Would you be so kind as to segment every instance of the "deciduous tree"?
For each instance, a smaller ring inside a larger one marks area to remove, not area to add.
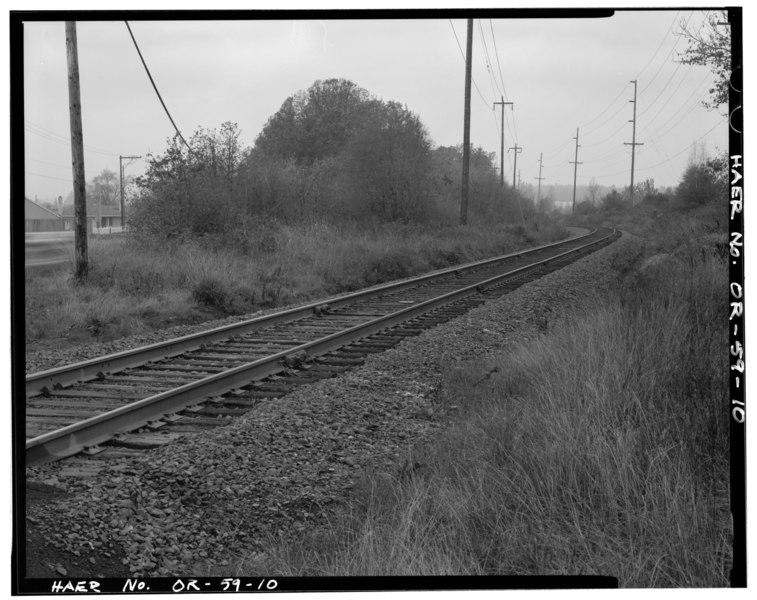
[[[681,22],[679,35],[683,36],[688,42],[688,46],[679,59],[683,64],[708,66],[715,76],[714,86],[709,90],[709,99],[702,102],[707,109],[715,109],[724,104],[728,105],[728,93],[731,70],[731,39],[726,10],[709,11],[703,25],[697,29],[692,28],[689,23]]]

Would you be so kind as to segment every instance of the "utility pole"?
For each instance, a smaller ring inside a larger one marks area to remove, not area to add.
[[[122,162],[124,158],[125,159],[135,160],[141,158],[141,156],[119,156],[120,178],[120,197],[121,219],[121,223],[122,231],[125,231],[126,223],[126,216],[124,196],[124,186],[123,182],[124,174],[124,167]]]
[[[540,201],[540,193],[541,181],[546,178],[541,176],[542,172],[543,163],[542,160],[542,154],[544,153],[540,153],[540,157],[539,160],[540,164],[539,175],[536,179],[538,179],[537,203],[537,207]]]
[[[466,61],[465,86],[464,123],[463,158],[462,186],[461,197],[460,220],[460,225],[467,225],[467,220],[468,190],[469,184],[470,142],[470,116],[471,106],[472,50],[473,24],[473,19],[467,19]]]
[[[635,145],[643,145],[643,143],[637,143],[635,135],[636,129],[636,118],[637,96],[637,80],[633,80],[630,82],[634,84],[634,99],[628,101],[633,103],[633,119],[628,121],[633,123],[632,142],[630,143],[624,142],[624,145],[631,145],[632,149],[631,164],[631,169],[630,192],[631,202],[633,202],[634,190],[634,180],[635,158]]]
[[[513,189],[516,190],[516,180],[515,178],[517,166],[517,155],[522,151],[522,147],[518,147],[517,142],[514,147],[510,147],[509,150],[514,150],[514,160],[513,183]]]
[[[577,174],[577,166],[582,163],[577,161],[578,155],[578,148],[580,147],[578,143],[579,132],[579,128],[577,128],[577,132],[575,138],[576,142],[575,157],[575,161],[569,161],[569,164],[574,164],[574,180],[573,195],[572,214],[574,213],[575,209],[576,190]]]
[[[85,279],[88,272],[86,186],[84,164],[83,143],[77,41],[75,21],[65,21],[68,81],[70,126],[74,196],[75,234],[75,280],[80,283]]]
[[[501,111],[501,167],[500,171],[501,177],[501,186],[504,187],[504,106],[507,104],[513,106],[513,102],[505,102],[503,96],[501,96],[501,101],[492,103],[495,106],[499,104],[502,106]]]

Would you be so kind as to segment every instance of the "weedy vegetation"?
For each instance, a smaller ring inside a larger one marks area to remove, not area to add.
[[[462,414],[434,444],[414,448],[408,462],[420,467],[408,477],[367,474],[343,515],[327,530],[315,532],[297,543],[273,544],[267,556],[241,564],[242,570],[293,575],[389,575],[596,574],[617,576],[622,587],[727,587],[731,539],[728,499],[727,333],[722,298],[727,285],[725,265],[716,252],[692,255],[628,273],[622,288],[568,317],[535,340],[487,363],[444,370],[441,402],[461,406]]]
[[[617,261],[618,288],[550,324],[535,340],[523,342],[508,353],[459,368],[443,368],[440,402],[461,407],[458,418],[434,442],[412,448],[407,463],[417,467],[409,473],[366,473],[348,505],[327,529],[316,531],[295,542],[270,539],[270,551],[240,562],[240,571],[288,575],[507,575],[592,574],[617,576],[621,587],[727,587],[732,543],[729,500],[727,315],[723,311],[727,277],[724,194],[716,193],[706,203],[685,201],[687,196],[625,203],[591,213],[582,223],[620,222],[643,239],[646,252],[631,263]]]

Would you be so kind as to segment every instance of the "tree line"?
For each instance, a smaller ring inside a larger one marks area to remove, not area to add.
[[[130,206],[129,225],[138,232],[163,237],[190,235],[224,235],[248,232],[272,221],[354,220],[370,223],[455,223],[459,210],[463,147],[433,147],[427,129],[418,116],[400,103],[378,99],[346,79],[317,80],[311,87],[291,95],[269,119],[251,147],[243,147],[238,125],[228,121],[215,130],[198,129],[186,144],[175,138],[169,141],[164,154],[148,156],[146,173],[137,180],[138,191]],[[519,222],[534,210],[530,202],[501,186],[493,155],[477,148],[471,153],[471,222]]]

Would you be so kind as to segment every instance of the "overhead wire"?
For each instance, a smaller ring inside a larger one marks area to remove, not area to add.
[[[498,51],[496,43],[496,37],[494,31],[492,19],[489,19],[490,27],[494,49],[495,56],[497,64],[504,99],[509,102],[501,66],[498,54]],[[517,144],[518,140],[517,127],[514,111],[514,104],[510,104],[512,118],[515,143]],[[509,130],[509,123],[508,128]]]
[[[651,165],[643,167],[637,167],[635,171],[643,171],[658,167],[670,162],[675,158],[679,156],[688,150],[690,150],[692,145],[695,144],[703,139],[718,127],[722,127],[727,121],[717,123],[707,131],[701,135],[696,139],[674,154],[670,156],[664,161]],[[627,169],[611,173],[604,173],[599,176],[601,177],[610,177],[628,172],[628,167]]]
[[[25,130],[40,137],[66,146],[70,146],[70,138],[47,129],[32,122],[25,119]],[[86,152],[110,156],[119,156],[118,154],[110,152],[85,144],[83,147]]]
[[[176,132],[176,134],[190,151],[191,152],[191,148],[184,138],[167,108],[151,74],[128,22],[129,21],[124,21],[146,72],[155,92]]]
[[[653,136],[659,138],[663,137],[676,128],[683,120],[683,119],[697,107],[708,91],[705,88],[694,100],[688,107],[687,109],[683,110],[683,106],[677,113],[677,119],[675,120],[664,129],[655,132]],[[688,100],[690,100],[696,92],[696,91],[689,96]]]
[[[498,84],[491,68],[491,62],[480,18],[478,21],[479,29],[485,56],[485,62],[495,100],[497,102],[496,98],[498,94],[502,98],[504,97],[504,93]],[[511,138],[515,139],[515,137],[508,121],[506,117],[503,126],[506,125]],[[494,110],[494,107],[492,102],[492,107]]]
[[[68,178],[64,178],[46,175],[38,173],[31,172],[29,171],[25,171],[25,174],[30,175],[41,177],[48,179],[63,181],[70,183],[72,182],[72,177]]]
[[[504,94],[492,73],[491,65],[491,61],[488,50],[480,18],[478,22],[479,31],[484,51],[486,68],[490,79],[493,83],[493,87],[497,87],[497,94],[503,96]]]
[[[669,76],[656,96],[636,117],[638,126],[638,118],[651,110],[670,87],[680,69],[681,63],[678,63],[674,71]],[[681,11],[677,11],[657,48],[645,65],[637,72],[637,79],[652,64],[669,37]],[[678,90],[690,72],[690,68],[685,73],[672,93],[667,98],[656,112],[653,118],[648,120],[641,132],[647,132],[653,120],[657,119]],[[661,72],[665,65],[669,64],[669,60],[680,40],[676,40],[659,66],[652,77],[646,83],[640,93],[650,88]],[[627,124],[623,124],[597,143],[583,144],[587,148],[601,146],[612,140],[614,136],[622,131]],[[622,106],[611,115],[611,116],[589,130],[587,134],[594,133],[603,127],[622,110]],[[591,162],[618,161],[615,157],[621,155],[621,148]],[[694,107],[690,106],[674,124],[663,132],[658,132],[658,138],[672,130]],[[637,151],[640,155],[643,151],[641,146]],[[656,140],[650,138],[650,141],[656,145]],[[693,15],[693,10],[688,17],[689,21]],[[602,112],[607,112],[611,104]],[[623,152],[627,154],[627,149],[623,148]]]
[[[678,117],[680,122],[681,115],[685,116],[695,108],[704,97],[707,92],[706,86],[711,79],[711,74],[708,70],[703,78],[694,89],[678,107],[674,114]],[[662,112],[662,110],[669,100],[668,100],[653,117],[645,122],[642,132],[648,131],[652,124]],[[659,131],[654,132],[659,135]],[[689,103],[693,98],[693,102]],[[664,130],[669,132],[669,129]]]
[[[612,107],[615,103],[626,91],[627,84],[625,84],[617,96],[608,104],[604,110],[600,112],[597,116],[590,120],[580,125],[580,128],[585,128],[592,123],[597,120]]]
[[[625,84],[618,94],[614,98],[597,116],[590,120],[583,123],[579,128],[585,129],[601,117],[614,106],[618,99],[626,92],[627,84]],[[637,79],[652,62],[659,52],[660,48],[664,45],[665,41],[670,33],[680,11],[678,11],[663,37],[662,41],[645,65],[638,72]],[[622,110],[622,106],[600,124],[589,129],[585,133],[590,133],[599,129],[608,122]],[[666,63],[663,60],[663,65]]]
[[[669,59],[672,54],[680,41],[679,38],[671,48],[669,52],[665,58],[661,63],[654,75],[650,79],[646,81],[646,85],[640,90],[639,89],[639,94],[645,92],[651,85],[657,77],[661,71],[668,63],[667,59]]]
[[[700,141],[717,128],[722,126],[727,123],[727,119],[726,121],[721,121],[717,123],[706,132],[700,136],[681,150],[675,154],[671,156],[668,160],[652,165],[644,167],[637,169],[640,171],[646,170],[657,167],[663,165],[668,162],[690,149],[692,145]]]
[[[26,160],[43,164],[60,168],[67,169],[71,169],[71,165],[64,165],[59,163],[55,163],[34,158],[27,158]]]
[[[461,47],[460,42],[453,24],[451,19],[449,19],[449,22],[462,57],[464,63],[467,63],[465,52]],[[490,105],[479,88],[471,74],[471,81],[474,87],[478,93],[483,102],[489,107]]]
[[[670,34],[675,23],[681,11],[680,10],[675,13],[672,21],[659,45],[655,51],[652,56],[642,69],[637,73],[636,78],[638,79],[644,71],[652,62]]]
[[[624,103],[611,115],[600,124],[593,127],[587,129],[585,126],[581,126],[581,129],[584,129],[584,134],[586,135],[592,133],[601,129],[604,125],[608,123],[615,117],[625,108],[627,108],[627,104]]]
[[[693,68],[693,65],[689,65],[683,76],[678,83],[676,87],[668,97],[655,115],[651,118],[647,120],[648,123],[654,121],[664,108],[676,94],[678,90],[691,72]],[[661,94],[658,95],[645,109],[640,112],[638,116],[643,116],[651,109],[654,102],[658,99]],[[672,77],[668,80],[672,82]],[[679,62],[679,67],[682,65]],[[678,68],[677,66],[676,71],[677,73]]]

